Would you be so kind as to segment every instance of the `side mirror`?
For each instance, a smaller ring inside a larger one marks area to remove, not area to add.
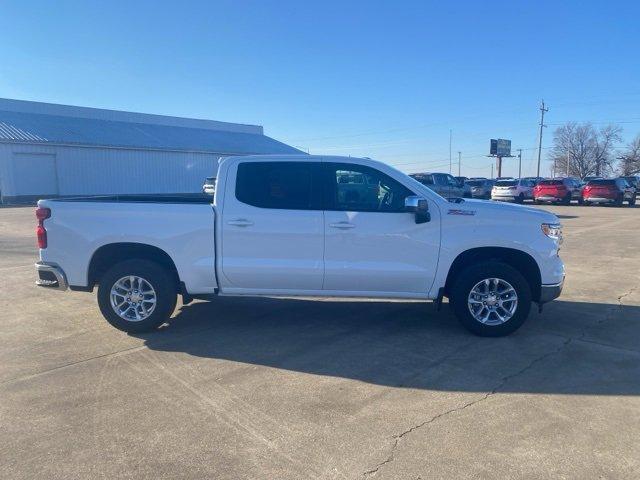
[[[418,224],[425,223],[430,221],[430,215],[428,207],[428,203],[426,199],[422,197],[418,196],[408,196],[405,200],[405,211],[415,214],[415,223]]]

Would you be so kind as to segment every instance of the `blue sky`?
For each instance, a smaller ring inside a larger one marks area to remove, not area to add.
[[[367,156],[385,161],[407,171],[449,171],[449,130],[453,130],[453,153],[462,152],[462,175],[490,175],[489,138],[512,138],[514,148],[523,148],[524,174],[534,173],[540,98],[549,104],[544,146],[550,146],[553,128],[564,121],[621,122],[627,141],[640,132],[640,28],[640,3],[635,1],[439,2],[311,2],[291,1],[127,2],[0,1],[0,97],[4,97],[259,124],[271,136],[314,153]],[[517,174],[517,162],[510,160],[502,173]]]

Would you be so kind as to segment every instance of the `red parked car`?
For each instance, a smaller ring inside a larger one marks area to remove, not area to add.
[[[590,205],[594,203],[612,204],[616,206],[622,206],[624,201],[628,202],[629,206],[635,205],[635,189],[628,184],[624,178],[618,178],[614,179],[598,179],[590,181],[583,189],[583,201],[585,205]]]
[[[567,205],[574,199],[580,204],[582,204],[582,200],[581,185],[579,181],[571,177],[563,178],[540,180],[533,190],[534,200],[537,204],[545,202],[561,203]]]

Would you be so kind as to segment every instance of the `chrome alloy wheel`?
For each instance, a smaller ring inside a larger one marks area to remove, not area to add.
[[[517,294],[512,285],[502,279],[496,278],[487,278],[477,283],[471,290],[468,296],[468,307],[471,314],[477,321],[486,325],[493,326],[499,325],[504,323],[511,319],[517,309],[518,299]]]
[[[155,308],[157,299],[155,290],[149,282],[143,278],[133,275],[129,275],[121,278],[115,282],[110,291],[110,300],[111,306],[118,316],[128,321],[136,322],[144,320],[152,314]]]

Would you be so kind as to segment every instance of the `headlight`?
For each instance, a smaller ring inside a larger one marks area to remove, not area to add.
[[[542,223],[541,226],[542,232],[548,237],[554,240],[558,241],[559,244],[561,244],[563,240],[562,232],[562,228],[561,224],[557,223],[549,224],[551,223]]]

